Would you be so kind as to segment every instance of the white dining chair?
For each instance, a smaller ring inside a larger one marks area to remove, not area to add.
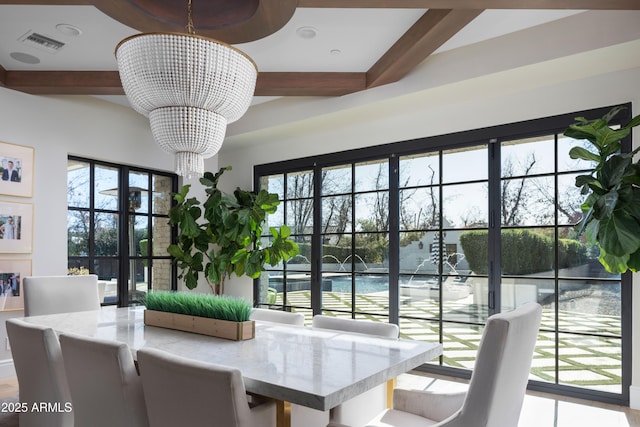
[[[405,427],[420,426],[443,427],[517,427],[525,393],[541,319],[541,305],[532,302],[523,305],[514,310],[494,315],[488,318],[479,346],[475,365],[467,392],[442,394],[421,390],[394,389],[393,408],[384,411],[366,425],[370,427]],[[329,427],[338,427],[344,424],[330,423]]]
[[[25,405],[25,410],[19,413],[19,427],[74,427],[74,417],[70,394],[64,368],[61,350],[57,335],[53,329],[31,324],[19,319],[7,319],[6,326],[18,382],[20,403]],[[42,405],[48,405],[49,410],[38,410]]]
[[[141,377],[150,425],[154,427],[168,427],[183,426],[196,427],[213,426],[238,427],[276,427],[276,406],[274,401],[265,401],[255,407],[250,407],[247,397],[241,371],[237,369],[198,361],[170,354],[161,350],[141,348],[136,354]]]
[[[265,321],[275,323],[287,324],[291,325],[304,326],[304,315],[301,313],[297,313],[279,310],[253,308],[250,315],[250,320]]]
[[[115,341],[61,333],[59,337],[73,408],[76,427],[145,427],[149,425],[140,377],[138,375],[131,351],[126,344]]]
[[[321,329],[337,330],[347,332],[359,333],[381,337],[398,339],[399,335],[399,328],[396,324],[375,321],[344,318],[322,315],[315,315],[312,320],[312,328]]]
[[[100,310],[100,301],[97,275],[77,275],[75,276],[28,276],[23,279],[24,306],[25,316],[31,316],[93,310]]]
[[[354,426],[362,426],[375,414],[387,406],[387,384],[382,384],[340,404],[329,411],[329,421],[336,423],[342,423]],[[315,315],[312,321],[312,328],[319,329],[335,330],[346,332],[364,334],[379,337],[394,339],[399,338],[399,328],[396,324],[367,320],[362,320],[321,315]],[[291,411],[295,412],[301,409],[297,407]]]

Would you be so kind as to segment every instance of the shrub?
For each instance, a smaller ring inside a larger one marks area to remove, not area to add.
[[[538,232],[522,229],[502,230],[502,273],[508,275],[521,275],[547,271],[552,268],[554,254],[553,239]],[[470,268],[477,274],[488,274],[488,232],[484,230],[464,231],[460,237],[460,243]],[[587,257],[587,247],[578,241],[569,239],[559,239],[559,268],[565,268],[583,264]]]

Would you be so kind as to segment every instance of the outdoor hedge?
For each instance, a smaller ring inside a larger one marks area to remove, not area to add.
[[[553,239],[535,231],[519,229],[502,230],[502,274],[509,275],[523,275],[552,270],[554,261],[554,243]],[[470,268],[477,274],[488,274],[488,233],[485,229],[461,232],[460,243]],[[581,264],[586,261],[586,246],[577,241],[568,239],[559,239],[559,268],[566,268]]]

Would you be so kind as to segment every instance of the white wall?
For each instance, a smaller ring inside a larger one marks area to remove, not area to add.
[[[33,254],[2,254],[0,258],[27,258],[32,260],[32,275],[63,275],[67,273],[66,219],[67,186],[66,182],[67,156],[71,154],[118,163],[142,166],[160,170],[173,171],[173,157],[158,149],[152,141],[147,119],[129,109],[89,97],[51,97],[35,96],[0,88],[0,142],[34,147],[34,182],[33,197],[28,199],[0,195],[0,200],[32,203],[34,208],[33,241]],[[0,313],[0,376],[12,368],[7,361],[11,357],[6,348],[6,336],[4,325],[6,318],[24,315],[22,311]]]

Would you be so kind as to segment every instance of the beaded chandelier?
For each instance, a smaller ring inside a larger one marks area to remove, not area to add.
[[[183,176],[201,176],[204,172],[204,159],[217,154],[223,142],[227,124],[239,119],[249,107],[255,88],[257,68],[254,62],[243,52],[225,43],[195,35],[191,18],[191,0],[189,0],[187,33],[148,33],[135,35],[121,41],[116,48],[116,58],[124,91],[134,110],[149,118],[153,138],[163,150],[176,155],[176,173]]]

